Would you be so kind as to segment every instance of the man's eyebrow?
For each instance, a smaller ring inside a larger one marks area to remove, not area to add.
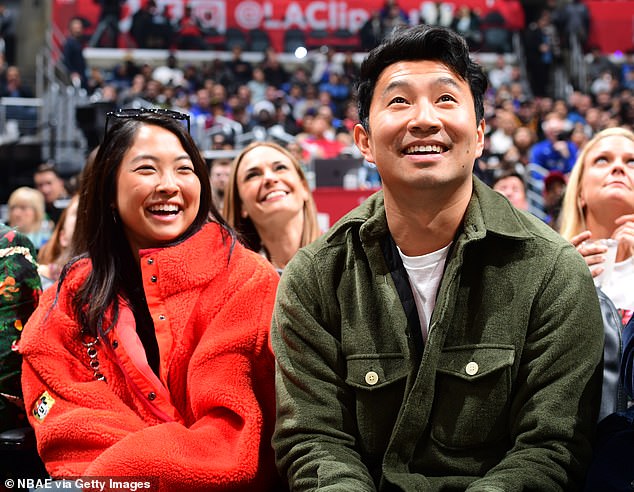
[[[448,86],[455,90],[462,91],[462,88],[456,80],[451,77],[444,76],[436,78],[430,85],[439,87]],[[409,82],[405,80],[394,80],[387,85],[383,91],[383,95],[384,95],[394,90],[410,86]]]

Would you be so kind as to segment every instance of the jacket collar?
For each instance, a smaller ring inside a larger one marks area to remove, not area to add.
[[[217,224],[212,222],[205,225],[198,231],[185,240],[177,244],[160,248],[145,249],[140,251],[141,268],[148,266],[153,266],[158,269],[158,274],[161,278],[161,289],[163,293],[168,294],[180,291],[186,288],[194,288],[206,284],[228,267],[228,255],[232,249],[237,253],[236,245],[232,246],[232,237]]]

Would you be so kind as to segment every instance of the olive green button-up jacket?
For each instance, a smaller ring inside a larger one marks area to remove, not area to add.
[[[603,328],[596,292],[587,266],[574,248],[540,221],[511,207],[507,200],[474,178],[474,191],[461,228],[449,254],[424,350],[420,341],[420,325],[400,287],[395,284],[395,269],[386,258],[386,242],[390,241],[381,191],[343,218],[326,235],[300,251],[283,272],[272,323],[272,342],[277,361],[277,423],[273,441],[279,470],[288,478],[291,490],[358,491],[386,490],[421,491],[459,490],[480,491],[571,491],[580,488],[591,453],[591,441],[600,401]]]

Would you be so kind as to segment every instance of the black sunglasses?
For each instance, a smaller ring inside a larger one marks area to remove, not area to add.
[[[108,131],[109,122],[111,118],[123,119],[127,118],[134,119],[143,119],[144,116],[150,114],[162,115],[177,120],[186,121],[188,134],[190,131],[190,115],[171,110],[160,108],[126,108],[106,113],[106,118],[104,136]]]

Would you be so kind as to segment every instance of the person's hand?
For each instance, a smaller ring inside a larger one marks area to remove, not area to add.
[[[567,158],[571,155],[570,154],[567,141],[563,140],[558,140],[553,143],[553,147],[562,157]]]
[[[570,241],[584,258],[590,270],[593,277],[596,277],[602,273],[605,269],[599,265],[605,261],[603,254],[607,252],[607,247],[599,243],[589,243],[585,242],[591,237],[591,232],[586,230],[578,235],[572,237]]]
[[[626,258],[634,255],[634,214],[627,214],[616,219],[615,223],[617,227],[612,236],[615,239],[619,240],[619,248],[621,251],[622,248],[626,250]]]

